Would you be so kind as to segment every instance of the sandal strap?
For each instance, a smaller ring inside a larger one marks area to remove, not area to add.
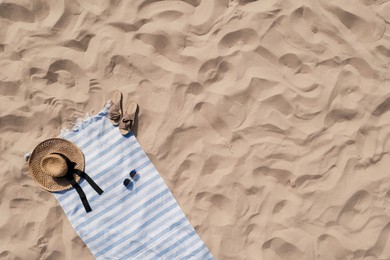
[[[125,127],[131,129],[133,123],[133,119],[129,118],[131,117],[125,117],[127,118],[122,118],[122,122],[124,123]]]
[[[110,119],[115,120],[119,120],[121,116],[120,109],[120,108],[117,104],[113,105],[110,109],[109,114]]]

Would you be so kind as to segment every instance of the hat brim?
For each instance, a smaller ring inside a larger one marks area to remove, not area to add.
[[[44,172],[41,168],[41,161],[44,157],[53,153],[59,153],[64,155],[68,158],[75,164],[74,168],[84,172],[85,162],[84,155],[80,149],[74,144],[64,139],[58,138],[53,138],[44,141],[37,145],[33,151],[29,159],[29,172],[32,178],[43,188],[48,191],[55,192],[67,190],[72,188],[72,186],[66,178],[62,177],[53,177],[44,173]],[[80,176],[73,174],[76,182],[80,182]]]

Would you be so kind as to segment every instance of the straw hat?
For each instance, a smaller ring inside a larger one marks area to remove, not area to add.
[[[37,146],[32,153],[29,160],[29,172],[33,179],[43,188],[51,192],[67,190],[72,188],[72,186],[66,177],[68,170],[68,165],[65,159],[66,157],[73,163],[75,163],[74,168],[84,172],[84,156],[81,150],[74,144],[66,140],[58,138],[54,138],[46,140],[39,144]],[[76,182],[80,182],[80,176],[73,174]]]

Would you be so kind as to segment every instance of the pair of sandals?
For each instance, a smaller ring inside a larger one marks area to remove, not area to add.
[[[114,91],[111,99],[111,103],[109,111],[109,117],[111,122],[114,126],[118,126],[120,133],[125,136],[134,130],[135,119],[138,106],[134,100],[130,100],[127,105],[126,109],[123,112],[122,105],[123,94],[119,91]]]

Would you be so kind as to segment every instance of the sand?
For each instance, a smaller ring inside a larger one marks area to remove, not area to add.
[[[3,0],[0,6],[0,259],[93,259],[91,253],[75,233],[53,195],[39,188],[29,176],[23,155],[41,141],[59,135],[61,128],[70,128],[78,118],[99,112],[114,90],[123,91],[126,100],[133,97],[140,105],[137,138],[159,171],[197,232],[217,259],[390,259],[390,145],[389,141],[390,131],[390,1],[382,0],[336,1],[230,0],[194,0],[172,1],[143,0],[123,1],[93,1]]]

